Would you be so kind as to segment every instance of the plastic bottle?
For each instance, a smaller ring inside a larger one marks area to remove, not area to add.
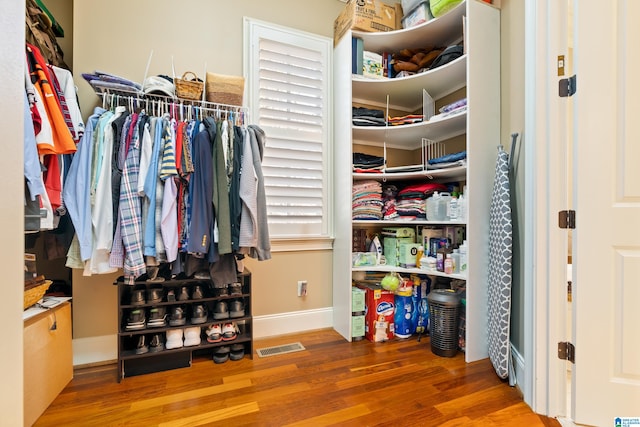
[[[468,265],[467,250],[466,239],[460,247],[459,245],[460,268],[460,274],[462,274],[466,275],[468,270]]]
[[[466,221],[467,215],[466,208],[467,210],[467,201],[463,194],[461,194],[458,199],[458,220],[462,221]]]
[[[453,264],[453,274],[458,274],[460,271],[460,256],[459,249],[453,249],[453,253],[451,255],[452,260]]]
[[[442,192],[444,193],[440,193],[440,201],[438,211],[438,221],[445,221],[449,220],[448,211],[448,206],[451,199],[451,194],[447,192]]]
[[[447,214],[449,220],[454,221],[459,219],[459,204],[458,199],[456,195],[453,195],[449,201],[448,205]]]
[[[417,250],[416,259],[416,268],[421,268],[422,256],[423,258],[424,251],[424,247],[422,246],[418,246]]]
[[[444,261],[444,272],[447,274],[452,274],[453,272],[453,263],[451,254],[449,253],[450,254],[446,254],[446,257]]]
[[[427,198],[426,205],[426,212],[427,220],[432,221],[438,221],[438,210],[439,206],[440,196],[439,192],[435,191],[431,197]]]

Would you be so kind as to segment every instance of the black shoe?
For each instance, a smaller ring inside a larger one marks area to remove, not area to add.
[[[191,323],[194,324],[201,324],[206,322],[208,314],[206,305],[202,304],[195,304],[193,307],[192,312]]]
[[[179,306],[173,306],[172,309],[171,317],[169,321],[170,326],[182,326],[186,324],[186,318],[185,313],[183,307]]]
[[[214,296],[219,297],[227,296],[229,295],[229,291],[227,285],[223,285],[223,286],[214,288]]]
[[[144,335],[140,335],[139,338],[137,346],[135,352],[137,354],[144,354],[148,352],[149,352],[149,348],[147,344],[146,343],[146,339]]]
[[[182,286],[180,292],[177,296],[177,300],[180,301],[185,301],[190,299],[189,292],[188,294],[188,289],[186,286]]]
[[[149,351],[152,352],[158,352],[164,350],[164,341],[162,335],[163,334],[154,334],[150,342],[149,347]]]
[[[224,301],[218,301],[215,306],[214,311],[213,317],[217,320],[221,319],[225,319],[229,318],[229,313],[227,303]]]
[[[149,318],[147,324],[148,327],[162,327],[166,326],[166,307],[161,306],[159,307],[151,307],[149,314]]]
[[[232,361],[237,361],[241,360],[244,356],[245,351],[244,350],[244,345],[242,344],[235,344],[231,346],[229,356]]]
[[[130,305],[142,305],[146,304],[145,297],[145,293],[146,293],[144,289],[135,289],[131,291],[131,294]]]
[[[214,351],[213,358],[214,363],[218,364],[226,362],[229,358],[230,348],[227,346],[221,346],[223,347],[219,347]]]
[[[176,301],[175,290],[173,289],[169,289],[167,293],[167,301],[170,302],[174,302]]]
[[[229,308],[230,312],[230,317],[232,318],[236,318],[245,316],[245,309],[242,300],[236,300],[232,301]]]
[[[130,311],[127,319],[126,330],[137,330],[145,328],[146,321],[145,316],[146,314],[144,309],[135,309]]]
[[[236,282],[229,285],[231,295],[234,296],[242,295],[242,285],[240,282]]]
[[[164,295],[164,289],[161,287],[152,287],[148,292],[148,303],[150,304],[154,304],[162,302]]]
[[[204,298],[204,294],[201,286],[200,285],[196,285],[194,288],[192,295],[192,299],[195,300]]]

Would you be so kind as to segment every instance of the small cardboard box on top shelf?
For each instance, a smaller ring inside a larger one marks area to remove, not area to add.
[[[348,29],[370,32],[383,31],[392,31],[400,28],[400,19],[402,16],[402,10],[400,4],[390,5],[378,0],[349,0],[347,4],[334,23],[334,46],[336,45]]]

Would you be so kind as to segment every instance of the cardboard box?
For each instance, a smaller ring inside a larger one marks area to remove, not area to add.
[[[353,315],[352,318],[352,339],[364,338],[365,334],[365,315]]]
[[[357,313],[365,311],[365,291],[358,287],[352,285],[352,313]]]
[[[334,22],[334,46],[336,45],[349,28],[368,32],[385,31],[391,31],[397,29],[396,7],[383,3],[379,0],[349,0],[345,8]]]
[[[389,340],[394,338],[394,293],[383,289],[378,285],[360,285],[365,292],[365,338],[372,342],[380,342]]]

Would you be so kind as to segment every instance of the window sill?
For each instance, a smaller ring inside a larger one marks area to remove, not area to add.
[[[325,237],[320,237],[316,238],[293,238],[271,239],[271,252],[291,252],[304,251],[327,250],[333,250],[333,238]]]

